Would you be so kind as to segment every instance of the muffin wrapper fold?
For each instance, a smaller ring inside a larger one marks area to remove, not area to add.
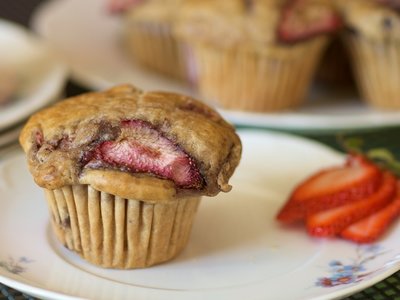
[[[380,41],[370,40],[361,36],[356,36],[353,34],[345,34],[345,41],[352,58],[352,63],[356,81],[363,98],[370,104],[375,107],[385,109],[400,108],[400,44],[396,41],[382,40]]]
[[[174,36],[172,32],[171,25],[167,22],[161,22],[157,23],[130,23],[125,33],[125,45],[129,54],[133,59],[149,69],[180,80],[187,80],[186,70],[183,46],[181,44]]]
[[[273,45],[261,50],[234,48],[220,48],[204,43],[195,43],[191,44],[197,64],[198,90],[207,100],[214,101],[223,108],[231,110],[239,110],[259,112],[278,111],[297,107],[303,102],[314,74],[317,65],[327,41],[326,37],[320,37],[300,44],[283,46]]]
[[[76,185],[74,186],[66,186],[60,189],[50,190],[45,189],[45,193],[51,215],[52,227],[59,241],[67,248],[77,253],[86,260],[98,266],[123,269],[148,267],[171,259],[181,252],[187,243],[189,238],[194,217],[201,197],[192,197],[180,198],[175,201],[164,203],[153,203],[121,198],[104,192],[98,191],[87,185]]]

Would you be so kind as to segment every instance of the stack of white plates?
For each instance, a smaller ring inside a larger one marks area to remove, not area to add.
[[[24,28],[4,20],[0,20],[0,72],[7,70],[7,74],[13,77],[15,82],[15,90],[12,97],[6,103],[0,104],[0,147],[3,147],[17,140],[21,128],[28,117],[34,112],[59,99],[65,84],[67,76],[67,71],[64,65],[40,39]]]

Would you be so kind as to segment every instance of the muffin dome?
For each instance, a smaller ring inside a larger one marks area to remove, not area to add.
[[[230,187],[228,181],[239,162],[241,151],[241,143],[232,126],[226,122],[212,109],[198,101],[188,97],[171,93],[157,92],[144,92],[132,86],[124,85],[102,92],[85,94],[59,103],[32,116],[21,133],[20,141],[28,157],[29,168],[37,185],[47,189],[56,189],[68,185],[87,184],[101,191],[111,193],[121,197],[145,200],[170,200],[183,195],[215,195],[220,191],[229,191]]]

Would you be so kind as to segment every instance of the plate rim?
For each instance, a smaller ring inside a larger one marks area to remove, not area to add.
[[[68,75],[68,70],[67,65],[58,59],[50,45],[37,35],[17,23],[4,19],[0,18],[0,30],[4,27],[8,27],[17,32],[21,37],[29,41],[29,43],[37,43],[43,52],[51,56],[51,66],[49,69],[48,74],[38,85],[37,89],[32,93],[23,97],[16,99],[17,103],[15,106],[13,103],[8,104],[2,109],[1,114],[3,115],[0,121],[0,131],[4,131],[29,117],[33,113],[45,106],[53,102],[61,96],[62,91],[66,84]],[[21,102],[25,103],[23,106]]]

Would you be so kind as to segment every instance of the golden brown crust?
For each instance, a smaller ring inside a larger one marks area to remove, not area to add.
[[[27,155],[29,167],[35,181],[39,186],[49,189],[56,189],[67,185],[82,184],[92,184],[99,189],[122,197],[149,200],[173,199],[184,193],[191,193],[203,195],[214,195],[221,191],[229,191],[228,181],[239,162],[241,153],[241,143],[232,126],[222,119],[220,115],[204,104],[189,97],[165,92],[144,92],[129,85],[122,85],[104,92],[90,93],[68,99],[37,113],[30,118],[20,135],[20,142]],[[121,171],[102,169],[103,177],[85,172],[81,163],[83,152],[92,144],[111,139],[119,134],[118,128],[123,120],[140,120],[150,123],[167,138],[177,144],[196,161],[206,184],[205,188],[198,190],[181,190],[167,180],[157,178],[152,175],[131,174]],[[153,192],[148,187],[154,184],[156,188]],[[134,191],[131,184],[142,191]],[[156,191],[165,188],[163,193]],[[133,178],[131,183],[128,178]]]
[[[192,0],[184,3],[182,6],[174,29],[176,36],[191,43],[208,43],[218,47],[237,47],[244,51],[249,50],[263,51],[267,47],[280,44],[277,32],[279,23],[288,0],[253,0],[250,5],[243,0]],[[308,19],[313,19],[316,12],[322,9],[335,9],[330,0],[309,0],[301,18],[301,20],[307,23]],[[283,50],[277,49],[278,52]]]
[[[88,184],[93,188],[100,191],[106,191],[111,194],[124,198],[131,199],[140,199],[143,201],[152,202],[156,201],[157,202],[167,201],[173,199],[176,195],[175,187],[173,182],[169,180],[165,180],[148,176],[138,177],[140,176],[131,176],[130,174],[117,171],[109,170],[106,172],[103,170],[94,170],[88,169],[83,172],[80,179],[80,183],[84,184]],[[108,184],[113,181],[113,185]],[[118,178],[118,181],[117,181],[113,178]]]

